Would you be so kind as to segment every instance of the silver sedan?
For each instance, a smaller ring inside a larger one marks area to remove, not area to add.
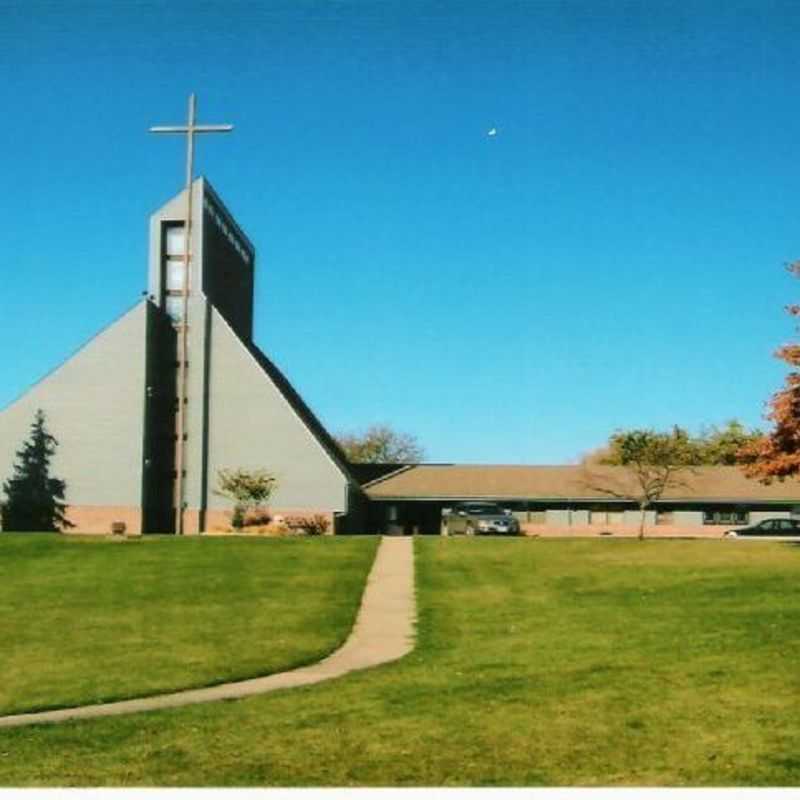
[[[503,509],[495,503],[481,502],[469,502],[460,504],[451,509],[444,514],[443,521],[447,534],[463,533],[467,535],[492,534],[519,535],[520,531],[519,521],[508,511]]]

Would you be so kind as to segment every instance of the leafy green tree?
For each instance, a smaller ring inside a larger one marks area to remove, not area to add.
[[[17,453],[13,476],[2,484],[6,499],[2,509],[3,529],[7,531],[32,532],[57,531],[73,527],[65,515],[66,505],[64,501],[66,486],[65,481],[50,476],[50,464],[59,442],[46,429],[44,412],[40,408],[36,413],[31,428],[30,438]]]
[[[277,478],[271,473],[265,470],[222,469],[218,471],[218,489],[215,494],[227,497],[235,502],[232,518],[233,529],[240,530],[244,527],[246,515],[249,510],[267,504],[277,487]]]
[[[735,418],[720,426],[713,425],[702,428],[697,436],[691,436],[686,429],[679,426],[673,426],[673,434],[681,439],[687,446],[695,448],[698,464],[713,466],[732,466],[740,463],[743,450],[763,438],[762,432],[757,429],[748,429]],[[617,430],[605,445],[589,453],[582,459],[584,463],[618,463],[620,456],[619,450],[620,436],[626,430]]]
[[[701,453],[702,463],[708,465],[716,465],[733,466],[740,462],[743,449],[762,439],[763,435],[758,429],[748,430],[738,419],[729,420],[723,427],[711,426],[702,430],[696,440]]]
[[[397,432],[388,425],[373,425],[363,432],[357,433],[342,433],[335,437],[350,462],[355,463],[402,463],[411,464],[418,463],[424,459],[425,453],[417,438],[410,434]]]
[[[702,448],[682,428],[675,426],[670,432],[659,432],[648,429],[637,429],[616,432],[610,437],[607,449],[600,458],[585,465],[584,480],[589,487],[608,495],[636,503],[640,510],[640,522],[638,538],[643,540],[645,533],[646,510],[659,500],[668,489],[685,485],[685,473],[703,462]],[[625,471],[621,477],[592,467],[597,463],[624,467]]]

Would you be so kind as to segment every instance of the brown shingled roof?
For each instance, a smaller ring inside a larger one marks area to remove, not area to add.
[[[363,488],[372,500],[391,499],[468,499],[472,498],[503,499],[613,499],[596,486],[610,487],[620,491],[631,490],[630,474],[625,468],[606,466],[513,466],[491,465],[431,465],[412,466],[400,472],[374,481]],[[668,489],[662,500],[715,501],[800,502],[800,483],[792,480],[765,485],[746,478],[737,467],[701,467],[680,476],[684,485]]]

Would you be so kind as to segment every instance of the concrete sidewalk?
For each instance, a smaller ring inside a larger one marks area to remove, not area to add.
[[[350,672],[397,660],[413,649],[416,614],[414,585],[413,541],[411,537],[385,538],[381,541],[369,576],[356,622],[350,635],[342,647],[321,661],[309,666],[260,678],[117,702],[0,717],[0,727],[12,727],[134,713],[223,700],[238,699],[282,689],[312,684],[338,677]]]

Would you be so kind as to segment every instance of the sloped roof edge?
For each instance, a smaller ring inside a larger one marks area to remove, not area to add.
[[[519,465],[428,465],[422,464],[398,471],[370,483],[365,489],[370,499],[446,500],[490,498],[600,502],[629,501],[636,493],[629,471],[619,467],[574,465],[554,466]],[[693,502],[708,501],[733,503],[746,501],[800,503],[800,482],[775,483],[766,485],[747,478],[735,467],[700,467],[684,474],[679,482],[663,494],[662,502]]]
[[[275,364],[252,342],[246,342],[240,339],[245,347],[281,393],[288,403],[326,452],[337,467],[352,485],[360,488],[360,484],[355,479],[350,471],[346,457],[337,443],[290,382]]]
[[[402,464],[404,465],[399,465],[393,470],[372,480],[362,484],[362,488],[366,490],[370,487],[381,482],[389,479],[416,466],[414,465]]]

